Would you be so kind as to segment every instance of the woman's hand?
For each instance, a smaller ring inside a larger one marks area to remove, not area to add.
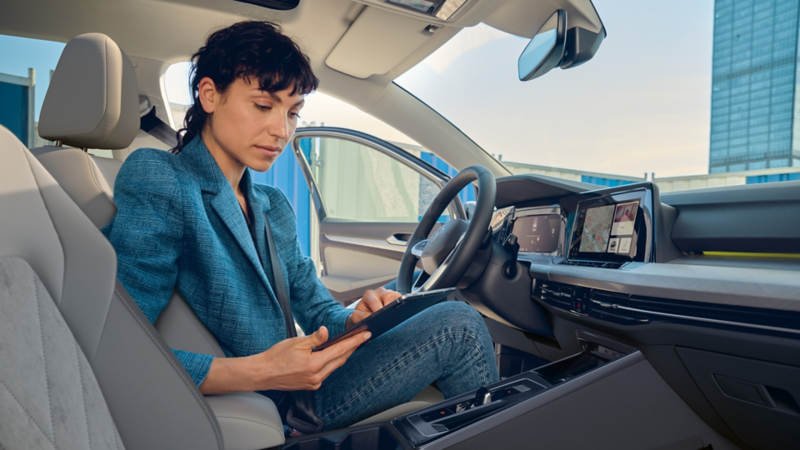
[[[347,320],[346,325],[347,328],[359,322],[373,313],[377,311],[403,295],[398,292],[389,290],[382,287],[375,290],[367,290],[358,304]]]
[[[312,352],[311,349],[320,345],[329,339],[327,327],[322,327],[311,335],[283,340],[262,353],[242,358],[215,358],[206,378],[200,386],[201,393],[208,394],[245,391],[274,390],[290,391],[299,390],[317,390],[325,379],[335,370],[343,365],[352,353],[372,335],[368,332],[360,333],[343,340],[319,352]]]

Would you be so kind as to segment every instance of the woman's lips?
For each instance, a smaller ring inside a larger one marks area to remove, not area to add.
[[[276,157],[280,154],[282,149],[280,147],[274,146],[258,146],[257,144],[256,148],[258,148],[265,156],[272,157]]]

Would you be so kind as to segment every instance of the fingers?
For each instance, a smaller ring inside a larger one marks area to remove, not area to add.
[[[363,296],[359,305],[363,310],[365,306],[365,309],[371,312],[375,312],[382,308],[384,304],[382,303],[380,294],[379,293],[382,288],[377,289],[379,290],[367,290]]]
[[[358,310],[354,310],[351,314],[350,318],[350,324],[352,325],[356,324],[371,314],[372,313]]]
[[[341,355],[334,358],[328,361],[322,368],[318,374],[321,376],[321,380],[323,381],[334,371],[343,365],[352,354],[357,350],[358,346],[355,346],[346,351]],[[371,333],[361,333],[366,336],[363,338],[362,343],[369,339]]]
[[[299,338],[303,347],[310,349],[318,346],[324,343],[328,340],[328,331],[326,327],[322,326],[316,331],[312,334],[308,336]]]
[[[394,301],[398,298],[402,296],[399,292],[388,290],[382,287],[378,291],[383,290],[380,294],[381,299],[383,306],[385,306]]]
[[[359,306],[364,305],[370,312],[375,312],[387,305],[401,296],[399,292],[389,290],[383,287],[380,287],[375,290],[367,290],[364,295]]]
[[[336,343],[325,349],[314,353],[315,356],[326,364],[331,360],[335,359],[342,356],[355,349],[371,337],[371,333],[367,332],[361,332]]]

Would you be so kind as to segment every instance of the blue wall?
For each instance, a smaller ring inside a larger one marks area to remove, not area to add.
[[[27,146],[30,147],[28,132],[28,108],[29,98],[28,91],[30,87],[0,82],[0,117],[0,124],[8,129]]]
[[[421,152],[420,159],[430,164],[450,177],[454,177],[459,171],[451,167],[434,154],[427,152]],[[475,201],[475,187],[471,185],[461,191],[459,195],[461,198],[462,204],[468,201]]]
[[[611,187],[621,186],[636,183],[635,181],[622,180],[609,178],[597,177],[582,175],[580,180],[585,183],[595,184],[597,185]]]

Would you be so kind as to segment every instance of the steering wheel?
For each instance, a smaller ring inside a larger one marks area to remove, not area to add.
[[[496,195],[496,183],[494,175],[485,167],[476,165],[465,168],[449,181],[437,195],[426,211],[408,242],[400,267],[397,282],[397,291],[404,295],[418,289],[411,284],[417,261],[421,260],[423,268],[430,277],[418,290],[425,291],[455,286],[465,274],[476,255],[488,229],[495,205]],[[478,191],[474,215],[470,221],[456,219],[447,222],[428,238],[438,219],[450,203],[462,189],[475,180],[478,180]]]

